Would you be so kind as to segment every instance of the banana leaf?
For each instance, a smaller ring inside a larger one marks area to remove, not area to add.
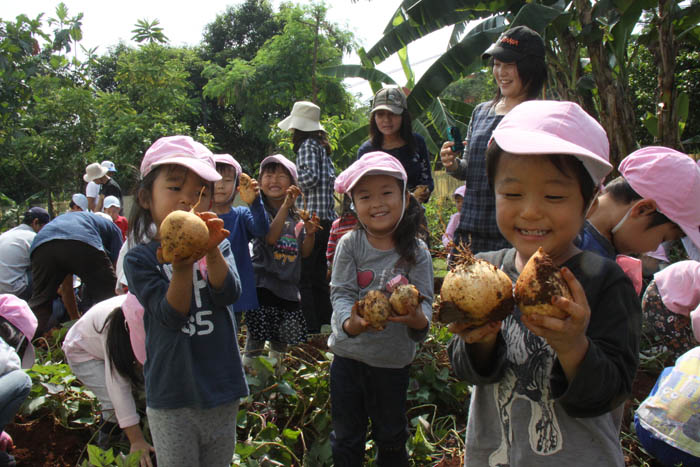
[[[322,68],[318,72],[322,74],[342,79],[349,78],[362,78],[371,81],[387,84],[396,85],[395,81],[388,75],[377,69],[364,67],[361,65],[339,65]]]

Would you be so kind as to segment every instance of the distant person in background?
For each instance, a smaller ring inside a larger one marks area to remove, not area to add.
[[[342,237],[356,226],[358,222],[357,217],[352,207],[352,199],[348,194],[344,194],[343,196],[341,217],[333,221],[330,232],[326,256],[328,264],[328,274],[329,280],[331,274],[333,261],[337,244]]]
[[[291,131],[294,151],[297,155],[296,164],[298,172],[298,185],[303,195],[300,207],[319,216],[321,229],[316,232],[314,248],[310,256],[303,258],[300,284],[302,310],[310,333],[319,333],[322,325],[329,324],[331,315],[330,290],[327,277],[326,253],[331,223],[337,216],[334,210],[335,200],[333,194],[334,190],[335,170],[331,157],[331,148],[328,140],[328,136],[320,122],[320,107],[310,102],[300,101],[294,103],[291,114],[278,124],[279,128]]]
[[[31,341],[34,336],[37,325],[36,319],[26,302],[10,294],[0,295],[0,466],[16,466],[14,457],[7,453],[13,446],[13,441],[9,434],[2,430],[12,422],[17,411],[30,392],[32,384],[31,379],[24,370],[31,368],[34,364],[35,354]]]
[[[86,196],[79,193],[77,193],[72,195],[71,201],[69,203],[69,211],[88,211],[89,209],[88,204],[88,200]]]
[[[115,295],[114,290],[116,279],[113,265],[116,261],[122,242],[122,233],[112,221],[88,212],[69,212],[57,217],[43,228],[33,240],[30,251],[33,285],[33,291],[29,304],[38,319],[37,335],[40,336],[49,329],[49,320],[51,316],[51,303],[56,296],[59,285],[63,284],[63,296],[71,294],[73,281],[65,280],[67,276],[75,274],[80,277],[84,285],[84,299],[89,303],[96,303]],[[79,319],[79,313],[75,304],[66,303],[68,313],[71,319]]]
[[[30,256],[30,248],[35,236],[50,220],[49,214],[45,209],[38,207],[32,207],[24,213],[22,224],[7,231],[0,235],[0,293],[13,294],[27,301],[32,293],[32,282]]]
[[[467,132],[464,151],[461,155],[451,151],[454,143],[449,141],[443,144],[440,154],[442,163],[448,173],[459,180],[466,180],[466,190],[459,223],[454,235],[454,243],[469,244],[473,253],[499,250],[510,246],[498,229],[496,222],[495,197],[486,177],[486,165],[485,152],[493,131],[507,113],[524,101],[536,99],[540,96],[547,74],[544,42],[539,34],[526,26],[516,26],[506,31],[481,57],[490,59],[494,79],[498,87],[492,100],[478,104],[474,109]]]
[[[466,186],[462,185],[453,192],[453,197],[456,207],[456,212],[451,216],[445,231],[442,237],[442,243],[446,249],[453,240],[454,233],[460,221],[460,217]]]
[[[407,106],[407,98],[401,88],[393,86],[380,89],[374,96],[370,115],[369,140],[361,145],[357,154],[358,159],[368,152],[382,151],[395,157],[400,161],[407,173],[408,179],[408,190],[414,194],[419,202],[426,203],[434,189],[434,183],[430,168],[430,158],[424,138],[412,130],[412,118]]]
[[[121,208],[121,204],[119,199],[115,196],[111,196],[104,197],[104,206],[103,211],[108,214],[114,223],[118,226],[122,233],[122,241],[126,240],[126,237],[128,229],[128,222],[126,217],[120,215]]]
[[[84,181],[88,182],[93,182],[99,185],[99,193],[96,199],[95,204],[89,208],[95,212],[101,212],[104,206],[104,198],[108,196],[116,196],[122,204],[122,193],[119,184],[108,174],[115,172],[114,164],[109,161],[105,161],[101,164],[93,163],[87,166],[85,174],[83,176]]]

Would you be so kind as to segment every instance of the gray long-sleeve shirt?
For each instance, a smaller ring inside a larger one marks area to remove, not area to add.
[[[402,274],[414,285],[425,298],[420,305],[429,322],[432,315],[433,287],[433,271],[430,253],[422,241],[417,240],[416,264],[407,267],[397,264],[399,256],[395,250],[380,250],[373,247],[369,242],[363,230],[355,230],[343,236],[337,245],[331,282],[331,298],[333,309],[331,323],[333,331],[327,344],[333,353],[340,356],[357,360],[371,366],[385,368],[401,368],[412,362],[416,352],[416,343],[421,341],[427,336],[428,328],[424,330],[416,330],[400,323],[388,322],[385,329],[381,331],[368,331],[354,337],[347,336],[342,327],[343,322],[350,317],[353,304],[365,296],[370,290],[385,289],[387,282],[397,275]]]

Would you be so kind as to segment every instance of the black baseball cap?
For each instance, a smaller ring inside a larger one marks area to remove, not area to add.
[[[50,221],[50,217],[48,211],[40,207],[32,207],[25,212],[24,215],[23,223],[28,224],[32,224],[33,220],[38,219],[40,224],[42,225],[46,224]]]
[[[503,33],[496,42],[483,53],[482,59],[486,59],[493,57],[503,62],[509,63],[516,62],[527,57],[536,57],[544,59],[545,55],[545,48],[543,39],[537,32],[526,26],[516,26]]]

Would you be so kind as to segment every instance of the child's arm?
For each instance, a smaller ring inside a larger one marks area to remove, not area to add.
[[[244,220],[247,236],[246,240],[249,241],[253,238],[263,238],[268,234],[270,227],[270,220],[264,207],[261,196],[257,196],[254,201],[250,204],[248,209],[243,209],[244,216]]]
[[[550,378],[552,393],[569,415],[575,417],[594,417],[613,410],[625,401],[630,394],[638,363],[641,328],[641,316],[639,299],[631,282],[616,264],[598,257],[601,266],[586,265],[586,274],[581,278],[580,291],[585,291],[586,302],[590,304],[590,312],[584,337],[588,343],[585,352],[576,337],[569,345],[561,345],[565,339],[557,335],[558,327],[562,329],[561,333],[576,326],[576,321],[581,321],[581,298],[570,280],[573,276],[570,271],[563,273],[573,292],[574,302],[567,301],[567,309],[573,316],[555,323],[548,321],[537,323],[534,332],[547,323],[547,339],[558,354]],[[564,310],[564,302],[560,299],[552,302]],[[531,323],[522,322],[529,327]],[[584,353],[580,358],[578,352]]]
[[[389,316],[389,321],[402,323],[406,324],[409,338],[417,342],[422,341],[428,334],[432,312],[433,293],[434,289],[432,259],[427,247],[421,246],[416,253],[416,263],[410,270],[408,279],[410,283],[414,285],[423,297],[422,301],[415,309],[410,311],[407,315],[401,316]]]
[[[352,236],[348,234],[341,238],[337,246],[331,280],[331,298],[333,311],[331,321],[333,332],[337,337],[353,337],[367,330],[369,326],[368,322],[357,314],[357,310],[352,308],[359,299],[359,287],[357,283],[357,265],[352,254],[352,248],[348,246]]]
[[[278,210],[269,228],[269,230],[265,238],[268,245],[274,245],[279,239],[283,230],[290,208],[293,206],[300,193],[299,188],[292,184],[287,190],[287,193],[283,203]]]
[[[314,214],[309,220],[304,222],[304,227],[305,235],[304,239],[302,243],[301,253],[303,258],[309,257],[312,253],[314,248],[315,240],[315,234],[318,230],[320,225],[317,220]]]

